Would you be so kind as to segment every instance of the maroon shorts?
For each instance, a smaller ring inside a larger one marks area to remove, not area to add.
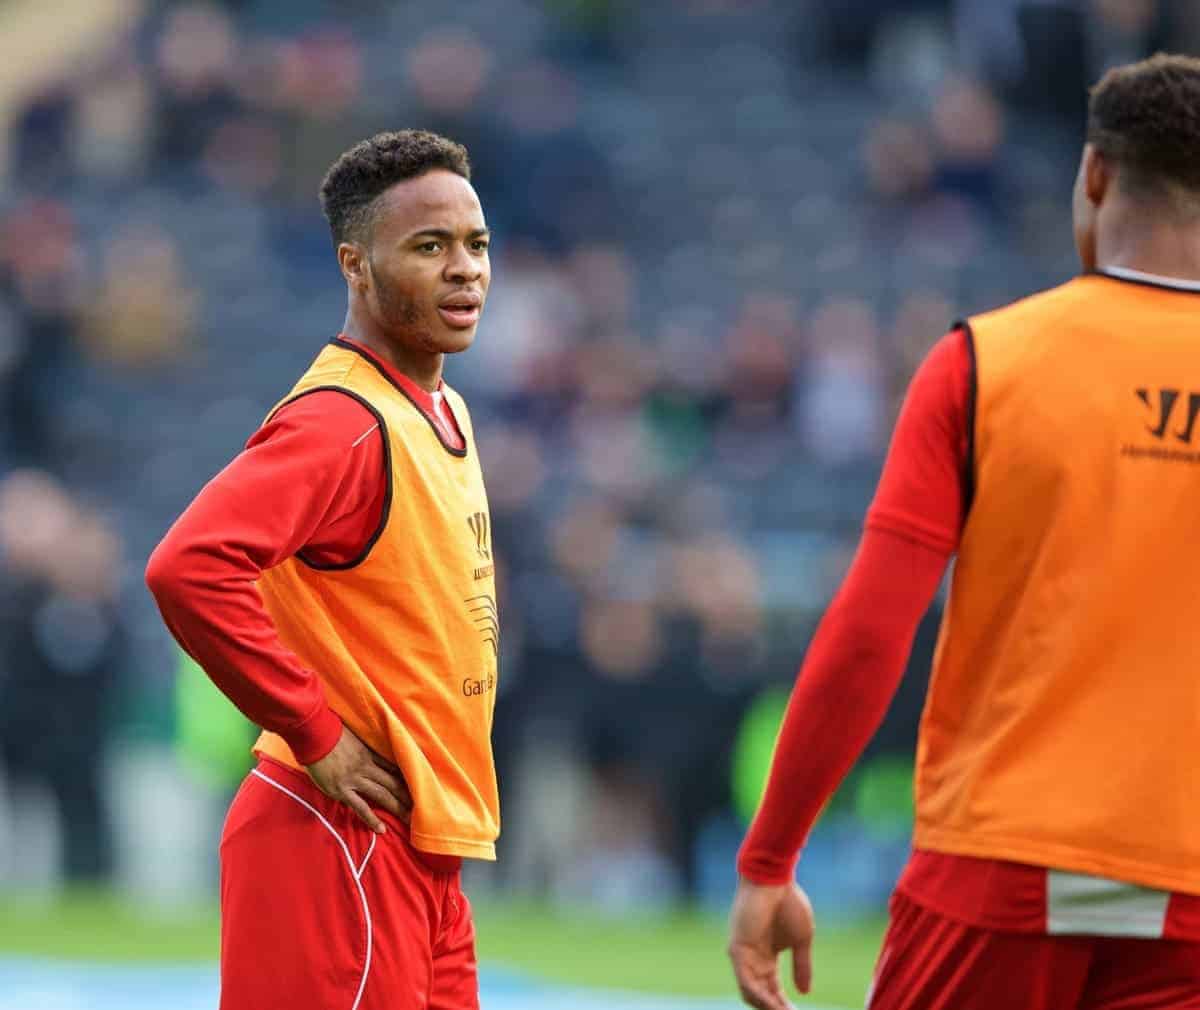
[[[897,893],[892,900],[890,921],[868,1004],[869,1010],[1200,1010],[1200,942],[1012,933],[971,927],[942,916]]]
[[[323,795],[305,774],[264,759],[244,781],[229,810],[221,840],[221,1010],[479,1010],[474,928],[469,904],[461,889],[457,861],[425,857],[412,848],[405,827],[383,813],[389,832],[378,837],[347,808]]]

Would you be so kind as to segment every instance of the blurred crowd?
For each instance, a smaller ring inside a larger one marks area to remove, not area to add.
[[[765,689],[789,685],[820,612],[849,561],[905,385],[920,357],[954,320],[1067,278],[1075,270],[1067,215],[1087,86],[1107,67],[1155,49],[1200,46],[1196,4],[1150,0],[653,0],[463,0],[450,16],[436,0],[232,0],[151,3],[63,75],[25,95],[7,130],[8,167],[0,195],[0,544],[1,548],[0,757],[12,809],[29,781],[51,790],[58,803],[68,877],[101,878],[114,871],[103,762],[122,741],[171,743],[178,656],[141,584],[146,555],[205,480],[232,456],[344,317],[344,292],[314,195],[325,168],[344,147],[380,129],[421,125],[466,143],[494,239],[494,285],[476,346],[446,370],[472,407],[491,495],[504,630],[496,741],[507,808],[497,887],[616,902],[706,894],[710,862],[732,873],[731,762],[748,707]],[[919,636],[911,677],[872,753],[904,753],[912,740],[933,625]]]

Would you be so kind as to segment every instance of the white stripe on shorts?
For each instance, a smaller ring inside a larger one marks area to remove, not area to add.
[[[362,999],[371,964],[373,931],[371,914],[365,891],[361,883],[360,877],[374,849],[376,838],[372,839],[371,845],[363,859],[361,867],[356,867],[348,845],[318,810],[298,795],[255,768],[250,772],[274,788],[290,797],[311,812],[338,842],[344,854],[348,868],[356,886],[362,903],[366,926],[366,950],[362,975],[358,989],[350,1010],[357,1010]]]

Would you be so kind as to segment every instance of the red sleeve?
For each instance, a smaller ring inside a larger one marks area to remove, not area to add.
[[[911,383],[859,548],[844,581],[817,629],[787,707],[763,801],[738,855],[738,873],[755,883],[776,884],[792,880],[797,856],[819,814],[879,726],[902,677],[917,627],[936,592],[948,561],[958,543],[969,477],[968,453],[973,376],[966,334],[955,330],[935,346]]]
[[[953,329],[933,347],[911,382],[896,428],[877,492],[866,518],[866,527],[894,532],[937,550],[952,553],[957,548],[971,488],[970,449],[973,420],[974,366],[970,341],[965,329]]]
[[[309,394],[288,405],[250,439],[245,450],[208,483],[168,532],[150,558],[145,577],[170,631],[249,720],[285,738],[299,762],[309,764],[328,753],[340,737],[341,721],[328,706],[317,677],[280,640],[255,584],[261,573],[307,547],[322,551],[322,558],[366,543],[379,519],[385,467],[382,434],[373,415],[355,399],[334,391]]]

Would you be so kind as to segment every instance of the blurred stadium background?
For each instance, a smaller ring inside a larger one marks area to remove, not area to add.
[[[214,1006],[216,840],[225,805],[248,762],[249,728],[172,645],[141,582],[148,551],[206,478],[229,459],[344,317],[344,295],[314,195],[325,167],[348,144],[379,129],[423,125],[467,143],[493,231],[495,282],[476,348],[447,369],[472,404],[490,484],[505,626],[496,744],[506,803],[501,863],[471,872],[486,965],[484,1007],[537,1006],[539,985],[555,983],[547,1007],[731,1005],[721,919],[733,885],[733,854],[759,789],[783,701],[816,620],[847,564],[905,383],[923,352],[956,318],[1067,278],[1075,269],[1067,216],[1087,86],[1108,66],[1162,48],[1197,51],[1200,5],[1184,0],[459,0],[5,1],[0,10],[0,462],[0,1009],[9,1010]],[[826,929],[818,957],[818,1000],[861,1006],[889,888],[907,852],[911,751],[937,615],[920,632],[905,687],[867,758],[824,816],[801,869]],[[671,1003],[579,994],[582,986],[675,994]]]

